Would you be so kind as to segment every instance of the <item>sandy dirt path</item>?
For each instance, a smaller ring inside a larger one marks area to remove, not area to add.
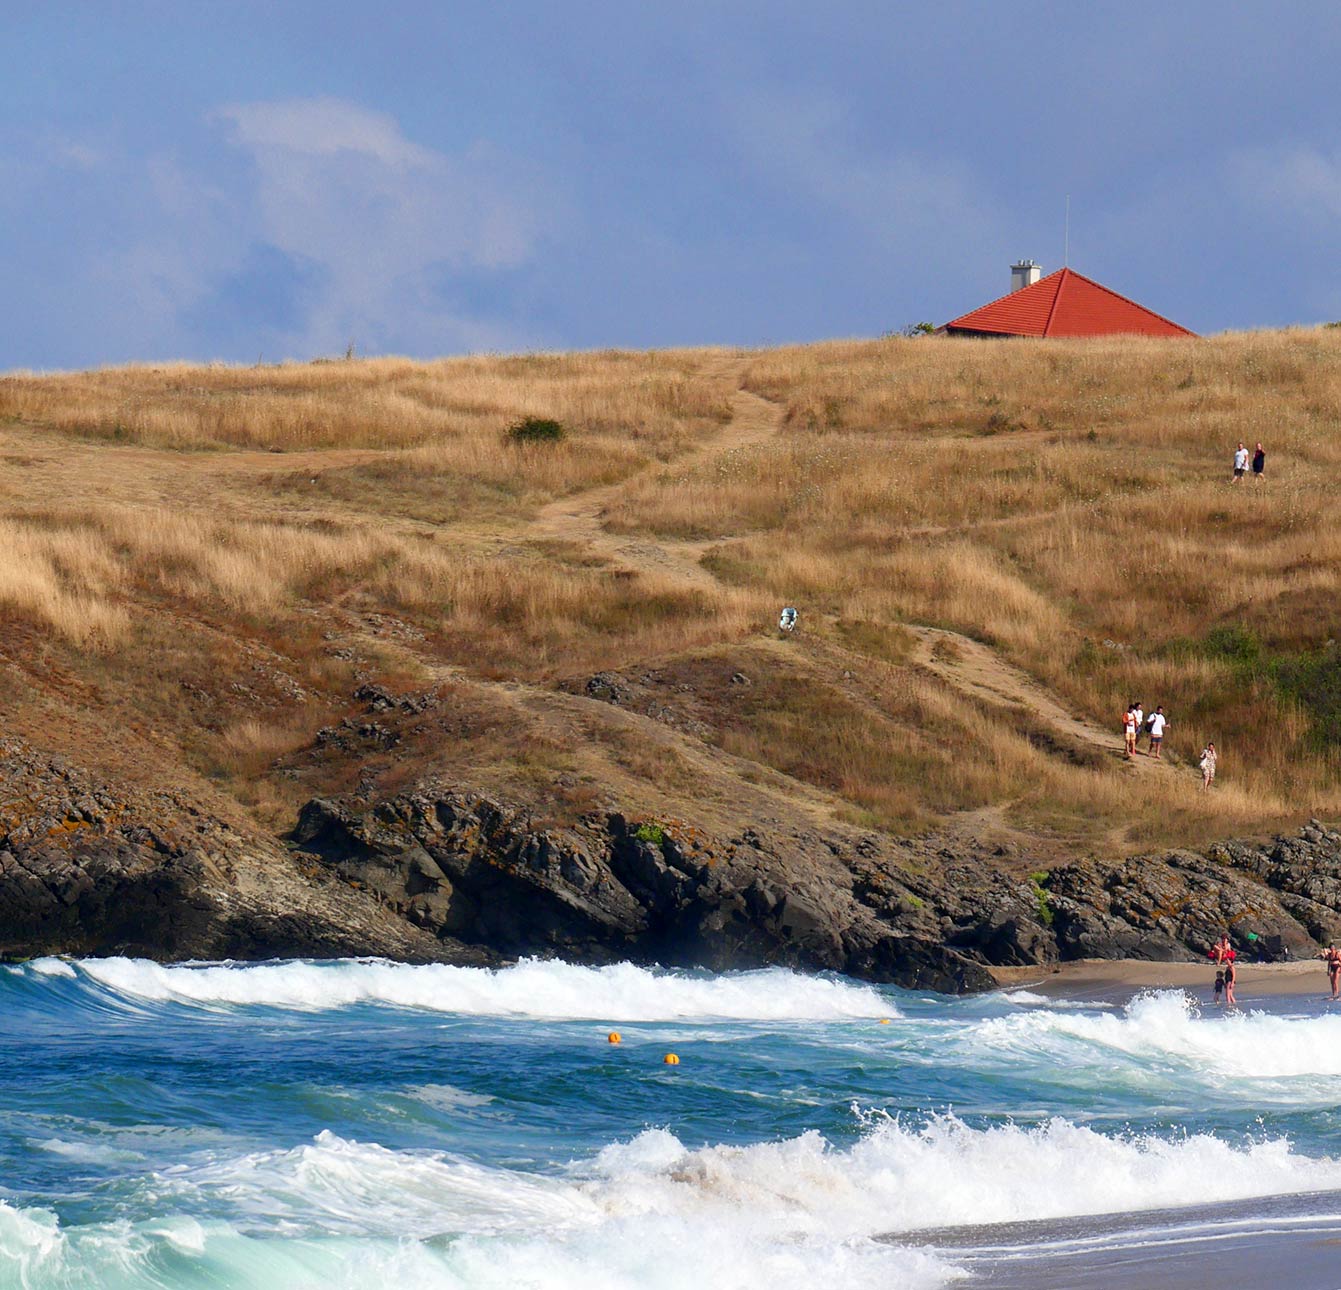
[[[1126,760],[1116,719],[1112,731],[1067,711],[1056,697],[1021,669],[1005,661],[992,648],[957,632],[905,623],[904,627],[918,639],[914,661],[962,692],[992,703],[1019,706],[1066,742],[1095,750],[1117,760],[1125,760],[1140,772],[1171,773],[1171,763],[1141,754]]]
[[[524,536],[532,540],[560,541],[581,545],[624,566],[641,572],[669,574],[680,580],[706,586],[717,585],[714,577],[699,563],[704,552],[720,543],[716,540],[680,540],[642,535],[633,536],[610,533],[601,520],[607,507],[632,481],[625,480],[544,505],[528,526]],[[666,469],[687,470],[728,453],[746,450],[772,439],[780,427],[782,407],[739,387],[731,398],[732,417],[721,430],[664,467],[658,464],[648,470]]]

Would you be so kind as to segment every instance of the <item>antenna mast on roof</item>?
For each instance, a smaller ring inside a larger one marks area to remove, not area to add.
[[[1063,267],[1069,267],[1069,226],[1070,204],[1070,195],[1068,194],[1065,199],[1065,225]]]

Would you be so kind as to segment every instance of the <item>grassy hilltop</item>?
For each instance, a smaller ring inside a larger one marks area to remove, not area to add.
[[[1109,854],[1251,832],[1312,814],[1340,815],[1341,332],[1303,331],[1175,341],[1012,342],[896,339],[772,349],[356,361],[245,368],[177,365],[0,379],[0,655],[4,731],[113,774],[181,787],[269,829],[286,830],[308,796],[355,786],[393,788],[428,770],[523,797],[556,820],[608,807],[659,820],[722,820],[749,803],[903,833],[935,828]],[[1169,712],[1168,767],[1119,758],[1118,714],[1133,696]],[[388,736],[351,696],[369,679],[397,693],[435,692],[434,719]],[[1267,484],[1227,482],[1237,440],[1267,443]],[[522,416],[554,417],[568,429],[560,442],[515,443],[505,431]],[[1219,746],[1221,782],[1205,797],[1190,766],[1207,737]],[[783,603],[800,608],[798,636],[780,641],[774,625]]]

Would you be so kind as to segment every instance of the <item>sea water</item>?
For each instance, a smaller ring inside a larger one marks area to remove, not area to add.
[[[1176,992],[1146,994],[1122,1006],[1053,1001],[1022,990],[960,1000],[778,970],[721,975],[531,961],[497,971],[365,961],[160,965],[139,960],[43,960],[0,968],[0,1287],[581,1287],[585,1290],[746,1287],[927,1287],[991,1279],[1012,1261],[1163,1240],[1189,1227],[1156,1212],[1225,1204],[1191,1225],[1202,1239],[1277,1221],[1296,1197],[1312,1227],[1336,1222],[1328,1192],[1341,1190],[1341,1020],[1318,999],[1288,999],[1228,1016]],[[990,1224],[1024,1224],[1007,1241]]]

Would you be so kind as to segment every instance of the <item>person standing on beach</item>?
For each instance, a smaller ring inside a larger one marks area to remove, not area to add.
[[[1237,1006],[1235,995],[1236,977],[1236,963],[1232,950],[1224,967],[1225,1001],[1227,1005],[1233,1007]]]
[[[1233,459],[1233,472],[1232,483],[1240,482],[1244,476],[1249,464],[1249,454],[1244,443],[1240,441]]]
[[[1265,460],[1265,452],[1262,444],[1259,440],[1252,458],[1251,467],[1253,477],[1256,483],[1262,483]]]
[[[1168,722],[1163,713],[1162,705],[1159,705],[1149,720],[1150,742],[1149,755],[1154,759],[1161,759],[1161,749],[1164,732]]]
[[[1214,743],[1208,741],[1201,755],[1199,765],[1203,774],[1203,790],[1209,790],[1215,777],[1217,756]]]
[[[1217,971],[1214,983],[1214,1001],[1217,1006],[1223,1005],[1223,993],[1225,986],[1225,975],[1223,969]]]
[[[1326,950],[1319,953],[1318,957],[1324,960],[1327,970],[1331,992],[1330,999],[1335,1000],[1341,997],[1341,950],[1336,947],[1335,942],[1330,942]]]

